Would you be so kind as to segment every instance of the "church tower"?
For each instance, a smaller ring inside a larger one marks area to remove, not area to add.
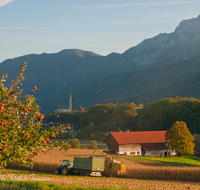
[[[72,110],[72,98],[71,93],[70,91],[69,98],[69,112],[73,111]]]

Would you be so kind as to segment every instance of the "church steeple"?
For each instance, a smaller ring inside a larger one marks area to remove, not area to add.
[[[69,94],[69,112],[73,111],[72,110],[72,100],[71,91]]]

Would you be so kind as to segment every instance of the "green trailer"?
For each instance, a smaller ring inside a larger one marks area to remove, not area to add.
[[[74,162],[73,169],[72,169],[74,174],[78,174],[82,176],[101,176],[105,169],[105,157],[92,157],[86,158],[74,157]]]

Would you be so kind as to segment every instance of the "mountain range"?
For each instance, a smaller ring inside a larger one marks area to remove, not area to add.
[[[95,104],[113,102],[114,104],[117,98],[120,103],[132,102],[145,104],[157,100],[157,98],[162,98],[170,96],[199,96],[199,93],[194,86],[198,87],[197,82],[200,74],[200,15],[199,17],[182,21],[173,33],[168,34],[164,33],[149,39],[146,39],[136,46],[132,47],[121,54],[116,53],[112,53],[106,56],[102,56],[92,52],[74,49],[63,50],[57,53],[49,54],[44,53],[39,55],[31,54],[3,61],[0,65],[0,72],[9,74],[7,85],[11,79],[17,76],[19,72],[19,68],[24,61],[28,63],[25,73],[26,79],[23,83],[23,88],[25,93],[30,93],[32,88],[36,85],[40,90],[36,92],[37,103],[42,107],[42,112],[46,114],[53,110],[56,110],[59,103],[68,103],[69,92],[72,92],[73,102],[73,110],[80,106],[87,108]],[[193,85],[193,90],[187,91],[186,86],[190,89]]]

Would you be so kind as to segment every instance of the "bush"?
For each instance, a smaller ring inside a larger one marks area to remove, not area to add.
[[[78,150],[81,146],[81,144],[78,138],[72,138],[74,139],[69,139],[69,144],[71,148],[78,148]]]
[[[91,149],[97,149],[98,147],[97,141],[93,140],[92,142],[91,140]]]

